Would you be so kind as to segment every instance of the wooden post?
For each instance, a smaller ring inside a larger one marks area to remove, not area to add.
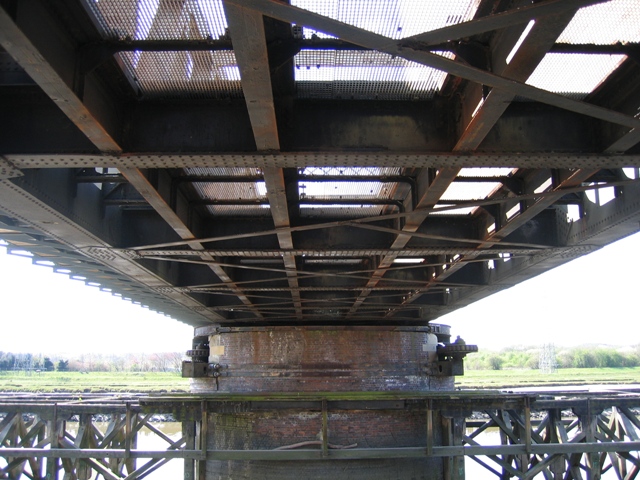
[[[461,446],[465,431],[466,423],[465,415],[461,412],[449,413],[441,412],[443,429],[442,430],[443,444],[451,446]],[[465,480],[465,459],[463,455],[456,456],[444,457],[443,461],[444,473],[444,480]]]
[[[185,450],[195,450],[196,446],[196,423],[193,421],[185,421],[182,422],[182,434],[185,439]],[[184,459],[184,480],[195,480],[195,460],[191,459]]]
[[[524,401],[525,402],[524,409],[524,416],[525,442],[527,457],[531,452],[532,437],[531,414],[530,399],[527,396]]]
[[[432,400],[428,398],[427,403],[427,412],[426,410],[427,418],[426,417],[427,425],[427,431],[426,448],[427,456],[432,456],[433,452],[433,446],[434,442],[433,435],[433,411]]]
[[[549,433],[548,438],[548,442],[554,444],[560,443],[560,439],[562,439],[562,443],[566,443],[568,440],[562,421],[561,410],[557,409],[554,409],[547,412],[549,418],[549,422],[547,429]],[[560,455],[555,458],[550,467],[551,472],[554,476],[554,480],[563,480],[566,471],[565,460],[565,456]]]
[[[131,433],[132,429],[131,420],[131,414],[130,403],[126,401],[125,424],[125,458],[127,461],[130,457],[131,443]]]
[[[453,445],[460,446],[463,444],[463,439],[465,432],[466,424],[466,420],[465,416],[457,416],[453,418]],[[462,455],[453,457],[453,462],[454,474],[452,480],[465,480],[465,457]]]
[[[206,480],[206,464],[208,433],[207,435],[208,425],[208,417],[207,404],[206,400],[202,400],[201,405],[201,420],[196,426],[196,434],[201,452],[201,460],[197,460],[197,480]]]
[[[76,438],[74,445],[78,448],[87,448],[87,442],[85,436],[89,435],[91,431],[91,414],[81,414],[79,417],[79,423]],[[88,464],[81,460],[75,460],[77,478],[80,480],[88,480],[91,476],[92,469]]]
[[[138,430],[134,428],[135,424],[138,419],[138,414],[131,411],[131,406],[130,402],[126,402],[125,435],[125,458],[124,460],[127,471],[129,474],[136,470],[137,466],[137,460],[130,457],[130,451],[137,448],[137,434]]]
[[[509,437],[502,426],[499,431],[501,445],[509,445]],[[503,465],[502,471],[501,480],[509,480],[512,475]],[[510,465],[514,462],[510,455],[502,454],[502,460],[505,464]],[[502,422],[502,424],[506,425],[504,417],[504,412],[498,410],[497,415]]]
[[[322,457],[324,458],[328,457],[328,421],[327,402],[325,398],[322,401]]]
[[[33,472],[35,478],[41,478],[44,471],[44,457],[38,457],[35,462],[37,466]],[[40,428],[37,435],[37,440],[36,444],[39,445],[43,443],[46,436],[46,425],[45,428]]]
[[[48,435],[50,439],[51,448],[59,448],[59,428],[57,416],[57,403],[54,402],[52,419],[47,422]],[[54,457],[47,458],[46,479],[49,480],[58,480],[59,459]]]
[[[591,403],[588,399],[585,412],[583,408],[578,412],[583,433],[585,434],[585,442],[595,442],[596,440],[595,434],[597,427],[597,415],[593,415]],[[596,452],[592,453],[586,453],[587,480],[601,480],[601,469],[600,454]]]
[[[452,445],[452,425],[451,418],[447,417],[443,414],[441,415],[442,435],[442,446]],[[453,480],[452,474],[453,466],[452,457],[443,457],[443,472],[444,480]]]

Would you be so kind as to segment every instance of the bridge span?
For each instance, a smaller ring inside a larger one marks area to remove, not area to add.
[[[447,327],[432,322],[446,314],[640,230],[640,64],[640,10],[637,0],[460,0],[456,2],[261,0],[0,0],[0,236],[13,249],[29,250],[37,261],[167,314],[194,327],[194,340],[183,373],[194,378],[194,392],[433,391],[450,390],[472,346],[451,340]],[[249,461],[212,465],[209,479],[229,468],[229,478],[256,478]],[[367,478],[389,478],[397,463],[369,464]],[[519,330],[517,312],[487,312],[487,325],[493,315],[510,315]]]

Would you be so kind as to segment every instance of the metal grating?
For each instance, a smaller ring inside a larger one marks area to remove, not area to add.
[[[218,39],[226,34],[227,24],[221,0],[86,0],[85,4],[101,32],[106,38],[115,39],[158,40],[187,39]]]
[[[454,205],[448,204],[440,204],[435,207],[433,212],[429,214],[438,216],[443,215],[468,215],[474,212],[478,207],[467,207],[456,209],[448,209]],[[442,212],[437,210],[441,208],[448,208]]]
[[[143,98],[242,98],[242,92],[239,73],[234,53],[230,51],[182,51],[148,52],[133,51],[117,53],[116,57],[139,96]],[[87,0],[86,5],[98,28],[105,38],[123,40],[199,40],[218,39],[226,35],[227,25],[221,0],[107,0],[95,1]]]
[[[267,200],[265,182],[247,183],[227,183],[205,182],[194,182],[193,185],[200,197],[205,200]]]
[[[257,168],[204,168],[194,167],[196,168],[185,168],[184,171],[185,175],[194,176],[214,176],[227,177],[256,176],[261,175],[261,170]]]
[[[637,43],[640,39],[640,3],[636,0],[612,0],[604,3],[582,8],[578,11],[558,40],[559,43],[582,44],[613,45],[619,43]],[[593,25],[598,25],[598,28],[593,28]]]
[[[503,176],[507,176],[516,170],[512,168],[484,168],[480,167],[478,168],[462,168],[458,174],[458,177],[485,177],[487,178]]]
[[[405,59],[374,51],[303,50],[294,57],[296,86],[298,98],[335,98],[389,100],[420,100],[431,99],[441,88],[447,75],[445,72],[409,61]],[[451,53],[442,53],[446,58],[454,58]]]
[[[427,2],[420,0],[353,0],[349,1],[331,0],[292,0],[291,4],[300,8],[394,39],[400,39],[472,19],[480,2],[479,0],[431,0]],[[321,38],[329,38],[329,35],[305,27],[302,32],[307,39],[315,35]]]
[[[239,98],[243,96],[239,72],[235,58],[235,54],[231,51],[169,51],[165,52],[122,52],[116,55],[120,61],[137,91],[142,97],[149,98],[163,97],[168,98],[209,98],[213,99],[226,98]]]
[[[526,83],[530,85],[578,100],[582,100],[607,78],[627,57],[623,55],[566,54],[558,53],[548,53],[529,78]]]
[[[482,200],[487,198],[503,185],[499,182],[453,182],[447,189],[441,198],[442,202],[437,205],[431,215],[468,215],[475,212],[478,207],[465,207],[457,209],[449,209],[438,212],[438,208],[449,208],[454,206],[454,203],[445,203],[448,201],[454,202],[463,201]],[[483,176],[492,177],[486,174],[484,175],[478,174],[477,170],[494,170],[494,176],[500,173],[509,173],[513,169],[482,169],[468,168],[462,176]]]
[[[209,214],[213,216],[229,217],[231,216],[254,217],[259,217],[270,216],[271,213],[268,205],[243,205],[225,206],[209,205],[205,207]]]
[[[503,184],[496,182],[453,182],[447,189],[440,199],[444,201],[461,200],[461,201],[480,200],[485,199]]]
[[[335,176],[339,175],[352,176],[382,176],[399,175],[401,172],[401,168],[393,167],[356,167],[350,166],[330,167],[307,167],[299,169],[299,173],[302,175],[315,176]]]
[[[323,217],[346,218],[352,218],[374,216],[380,215],[385,207],[376,205],[368,205],[364,201],[362,205],[351,205],[347,206],[343,205],[312,205],[301,203],[300,206],[300,215],[306,217]]]
[[[267,202],[266,187],[264,181],[248,182],[230,182],[196,181],[191,183],[200,200],[239,201],[239,203],[250,201],[261,202]],[[266,216],[271,213],[267,204],[261,205],[206,205],[206,210],[210,215],[219,216]],[[249,176],[258,176],[262,171],[258,168],[185,168],[185,175],[204,176],[236,177]]]
[[[396,183],[384,182],[338,182],[334,181],[326,182],[303,180],[298,185],[301,199],[335,200],[340,199],[357,199],[361,198],[365,201],[368,199],[391,199],[397,185]]]

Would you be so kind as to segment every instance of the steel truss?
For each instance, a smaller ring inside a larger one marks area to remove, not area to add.
[[[36,255],[48,251],[47,263],[197,327],[315,323],[420,325],[638,231],[640,143],[638,42],[619,33],[612,45],[600,45],[596,35],[586,43],[566,43],[562,33],[597,0],[549,0],[534,2],[480,1],[473,17],[399,40],[275,0],[225,0],[218,20],[228,26],[223,35],[187,35],[181,26],[188,7],[160,8],[153,17],[160,35],[113,37],[108,31],[127,32],[128,9],[137,2],[117,2],[119,14],[112,19],[93,1],[0,0],[0,190],[0,233],[4,240]],[[446,73],[442,85],[427,96],[370,98],[368,81],[354,86],[354,96],[309,97],[297,86],[295,56],[302,48],[389,55]],[[623,54],[629,56],[581,101],[526,84],[550,52],[565,55]],[[201,58],[232,49],[239,78],[221,88],[188,80],[170,52]],[[146,92],[115,52],[156,53],[179,72],[176,85]],[[475,167],[508,167],[508,171],[484,175],[463,171]],[[419,268],[403,268],[393,264],[408,257],[425,259]],[[304,38],[302,27],[331,34],[335,39]],[[309,194],[306,183],[323,185],[334,193]],[[471,193],[471,185],[496,183],[487,193]],[[597,34],[600,19],[594,15],[587,30]],[[520,43],[524,26],[533,19],[536,23]],[[623,13],[611,1],[611,11],[623,21]],[[339,292],[340,311],[329,307]],[[380,191],[364,187],[368,181],[378,184]],[[455,60],[435,52],[455,52]],[[604,202],[605,189],[615,198]]]
[[[553,396],[467,392],[445,393],[361,392],[357,394],[283,394],[255,395],[221,394],[210,396],[145,397],[141,396],[111,397],[92,395],[5,396],[0,399],[0,459],[0,478],[63,479],[88,480],[96,474],[110,480],[144,478],[173,459],[185,460],[184,479],[204,476],[205,460],[318,460],[442,457],[445,463],[445,480],[465,479],[464,457],[468,457],[499,478],[561,480],[598,480],[605,472],[613,471],[618,479],[631,480],[637,478],[640,471],[640,421],[636,409],[640,407],[640,396],[616,394],[569,394],[556,391]],[[332,449],[327,435],[320,441],[303,442],[307,448],[282,450],[207,451],[207,419],[210,414],[285,409],[323,412],[323,429],[330,429],[329,411],[364,409],[419,409],[424,412],[426,438],[423,445],[400,448],[366,448]],[[182,435],[176,440],[167,436],[151,422],[159,414],[167,414],[182,422]],[[137,448],[138,434],[145,427],[167,445],[164,449],[142,450]],[[490,444],[483,435],[490,429],[499,432],[500,444]],[[436,437],[442,439],[441,445],[433,444]],[[107,419],[106,429],[97,425]]]

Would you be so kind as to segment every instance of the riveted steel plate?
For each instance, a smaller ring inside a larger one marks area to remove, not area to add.
[[[0,156],[0,180],[4,180],[6,179],[19,177],[24,174],[10,162],[4,158]]]
[[[383,165],[389,167],[437,168],[452,167],[458,168],[471,167],[555,168],[618,168],[640,166],[640,155],[565,154],[543,153],[520,154],[492,153],[459,154],[443,153],[322,153],[294,153],[263,154],[251,153],[242,154],[174,155],[167,154],[159,155],[10,155],[5,156],[14,166],[21,169],[32,168],[80,168],[84,167],[139,168],[175,168],[220,167],[230,168],[259,167],[294,168],[306,167],[333,166],[337,167]]]

